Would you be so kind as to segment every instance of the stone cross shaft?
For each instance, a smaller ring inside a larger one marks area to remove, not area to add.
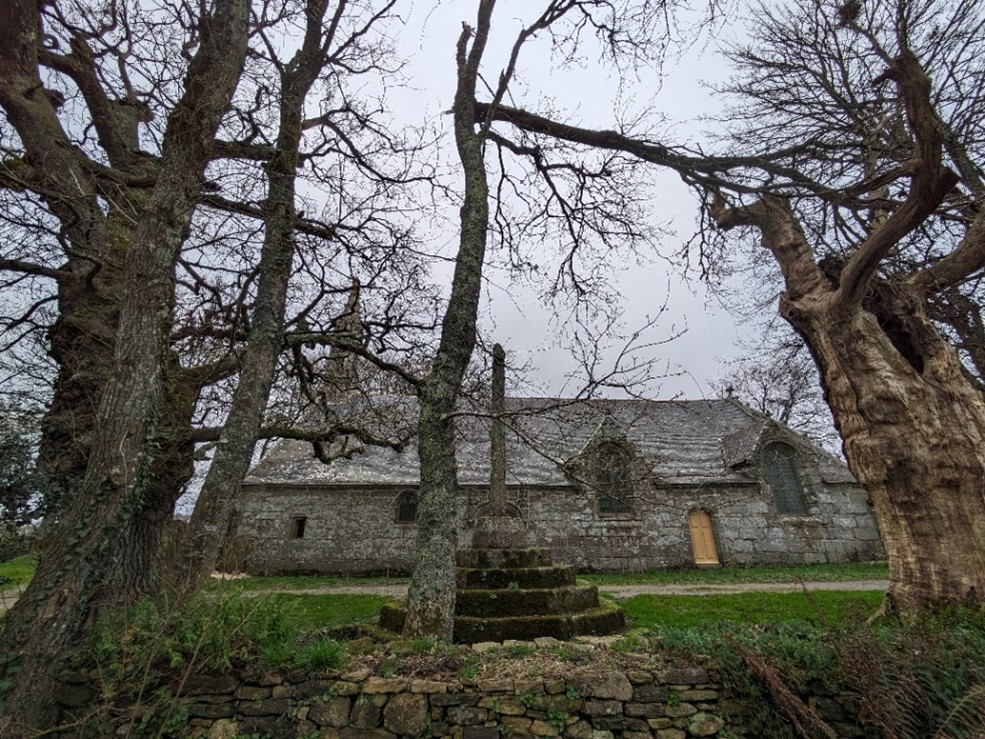
[[[493,516],[508,516],[506,482],[506,451],[505,426],[502,418],[505,411],[505,351],[498,342],[493,349],[492,382],[491,388],[492,396],[492,420],[490,428],[491,446],[489,514]]]

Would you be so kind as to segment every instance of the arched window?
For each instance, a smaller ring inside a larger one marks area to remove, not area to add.
[[[789,515],[802,515],[807,512],[798,468],[799,464],[796,451],[790,445],[782,443],[771,443],[763,450],[763,476],[772,493],[776,508],[778,513]]]
[[[415,491],[408,490],[400,493],[397,499],[396,510],[396,523],[415,523],[417,515],[418,497]]]
[[[602,442],[596,451],[595,466],[595,480],[598,497],[598,508],[600,513],[626,513],[631,511],[630,500],[632,492],[631,487],[631,457],[623,447],[613,442]]]

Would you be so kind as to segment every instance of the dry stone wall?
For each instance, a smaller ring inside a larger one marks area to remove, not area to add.
[[[380,677],[367,668],[313,677],[301,674],[239,678],[228,675],[193,675],[180,686],[180,697],[166,709],[176,718],[171,729],[154,736],[229,739],[245,737],[352,739],[391,739],[397,737],[448,739],[487,739],[549,737],[569,739],[675,739],[754,736],[742,727],[743,704],[723,696],[722,686],[706,669],[691,668],[574,674],[564,679],[506,679],[439,681],[425,679]],[[95,691],[76,676],[69,676],[61,688],[62,724],[73,728],[51,735],[66,738],[83,736]],[[845,737],[871,736],[854,726],[840,701],[828,697],[812,701],[815,709]],[[132,717],[128,736],[141,736],[139,714],[130,707],[125,713]],[[162,712],[160,705],[147,710]]]

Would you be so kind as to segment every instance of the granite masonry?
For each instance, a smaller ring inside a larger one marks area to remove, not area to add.
[[[515,397],[505,403],[507,492],[510,507],[520,515],[529,544],[547,548],[555,559],[588,571],[635,571],[670,567],[837,562],[882,559],[885,554],[867,496],[843,463],[799,435],[733,399],[702,401],[595,400],[577,402]],[[310,444],[289,440],[278,443],[247,477],[228,566],[252,573],[402,573],[411,570],[416,534],[415,522],[419,471],[414,440],[391,447],[368,445],[353,436],[339,438],[316,459]],[[470,547],[482,509],[489,504],[489,406],[464,410],[457,420],[459,473],[459,547]],[[416,400],[406,397],[356,398],[338,407],[338,417],[355,418],[376,437],[396,439],[415,426]]]
[[[130,700],[116,707],[98,704],[98,688],[83,674],[67,675],[59,690],[61,729],[45,736],[79,739],[90,736],[96,715],[120,728],[116,735],[226,739],[254,737],[345,739],[394,739],[398,737],[448,739],[532,739],[536,737],[575,739],[675,739],[758,736],[747,728],[748,709],[742,699],[729,695],[715,675],[697,667],[582,672],[573,668],[564,678],[510,677],[444,680],[407,677],[382,677],[363,667],[344,672],[267,674],[245,677],[231,675],[194,675],[164,692],[157,690],[154,695],[174,696],[162,705],[148,698],[145,706]],[[858,725],[858,697],[851,694],[830,693],[802,698],[839,737],[880,737],[879,732]]]

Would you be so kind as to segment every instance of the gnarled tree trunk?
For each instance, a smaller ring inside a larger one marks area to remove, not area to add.
[[[890,566],[890,595],[904,607],[953,602],[982,603],[985,594],[985,486],[985,399],[967,378],[955,351],[937,336],[935,328],[922,315],[908,317],[922,327],[923,337],[910,336],[912,357],[905,357],[880,327],[876,317],[864,309],[848,312],[835,309],[803,312],[790,321],[802,332],[818,364],[834,419],[843,438],[845,454],[854,475],[868,491],[883,535]]]

